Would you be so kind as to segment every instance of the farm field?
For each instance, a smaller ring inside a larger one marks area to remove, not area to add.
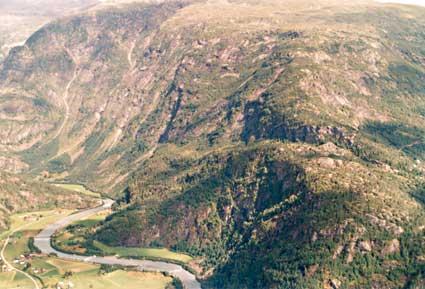
[[[61,188],[72,191],[80,193],[86,195],[94,197],[101,197],[99,193],[94,192],[88,189],[81,185],[77,184],[67,184],[55,183],[54,185]]]
[[[11,237],[9,243],[4,253],[5,258],[15,267],[28,273],[38,280],[38,284],[44,288],[67,288],[71,284],[72,288],[87,289],[105,288],[106,289],[119,288],[120,284],[126,284],[126,288],[131,289],[141,288],[150,289],[161,289],[166,287],[173,279],[160,273],[134,272],[110,267],[106,268],[96,265],[64,260],[51,256],[45,256],[37,254],[31,247],[30,242],[30,238],[35,236],[43,227],[73,212],[69,210],[62,210],[60,211],[47,211],[17,214],[12,217],[12,225],[10,231],[6,232],[1,235],[2,241],[11,231],[18,230]],[[34,284],[26,276],[21,273],[13,271],[7,268],[1,259],[0,264],[0,288],[5,288],[34,289]],[[100,219],[102,215],[92,217]]]
[[[29,229],[34,230],[40,230],[47,225],[56,221],[72,213],[72,210],[58,209],[60,210],[51,210],[39,211],[28,213],[21,213],[15,214],[11,216],[11,225],[9,230],[5,231],[0,234],[0,240],[4,239],[7,235],[11,232],[20,228],[23,230]]]
[[[147,258],[151,257],[156,258],[161,258],[178,261],[186,263],[193,259],[191,256],[184,254],[173,252],[165,248],[142,248],[120,247],[111,247],[101,243],[102,242],[94,241],[94,245],[107,255],[117,254],[122,257],[143,257]]]

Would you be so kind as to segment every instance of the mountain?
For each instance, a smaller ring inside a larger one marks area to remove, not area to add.
[[[0,149],[9,169],[14,168],[51,179],[82,182],[90,187],[105,191],[120,200],[119,210],[100,226],[93,237],[109,245],[132,246],[164,246],[197,256],[204,288],[422,288],[425,266],[424,211],[425,189],[425,8],[361,1],[238,0],[234,1],[169,1],[156,4],[133,4],[91,11],[52,22],[34,33],[23,46],[13,48],[0,67]]]
[[[170,85],[158,76],[151,85],[159,86],[149,91],[141,78],[145,78],[158,69],[160,63],[152,57],[151,71],[143,73],[143,68],[134,67],[132,51],[137,55],[136,40],[140,39],[158,29],[161,23],[181,6],[180,4],[168,4],[159,6],[135,7],[118,10],[100,12],[94,15],[83,16],[49,24],[30,37],[24,46],[13,49],[3,63],[0,74],[1,82],[3,117],[2,125],[3,139],[1,146],[5,153],[17,152],[22,156],[22,160],[35,168],[49,169],[51,173],[61,174],[66,173],[83,181],[92,181],[103,187],[110,186],[119,171],[115,166],[117,159],[121,159],[122,166],[135,159],[148,144],[148,139],[141,142],[133,123],[138,121],[135,117],[147,115],[162,103],[158,103],[160,97],[152,98],[144,97],[139,93],[160,93],[159,89],[165,89]],[[164,71],[158,71],[157,74],[173,74],[172,68],[163,67]],[[97,171],[96,177],[86,173]],[[156,137],[152,136],[152,142],[157,142]],[[142,46],[148,43],[137,43]],[[170,63],[177,60],[169,59]]]

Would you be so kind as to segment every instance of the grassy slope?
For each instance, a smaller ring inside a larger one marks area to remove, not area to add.
[[[95,241],[94,245],[103,252],[108,255],[118,254],[123,257],[128,256],[132,257],[159,258],[179,261],[185,263],[186,263],[192,260],[190,256],[182,254],[172,252],[164,248],[159,249],[151,248],[139,248],[117,247],[111,247]]]
[[[54,185],[61,188],[72,191],[80,193],[84,195],[85,195],[98,198],[100,197],[100,194],[87,189],[84,186],[76,184],[52,184]]]

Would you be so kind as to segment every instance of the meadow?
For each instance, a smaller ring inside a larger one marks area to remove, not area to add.
[[[55,186],[68,190],[80,193],[88,196],[95,197],[100,197],[102,196],[98,193],[92,191],[81,185],[77,184],[70,184],[54,183]]]

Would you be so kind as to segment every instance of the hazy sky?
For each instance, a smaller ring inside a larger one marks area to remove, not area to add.
[[[412,4],[421,5],[425,6],[425,0],[377,0],[380,2],[388,2],[395,3]]]

